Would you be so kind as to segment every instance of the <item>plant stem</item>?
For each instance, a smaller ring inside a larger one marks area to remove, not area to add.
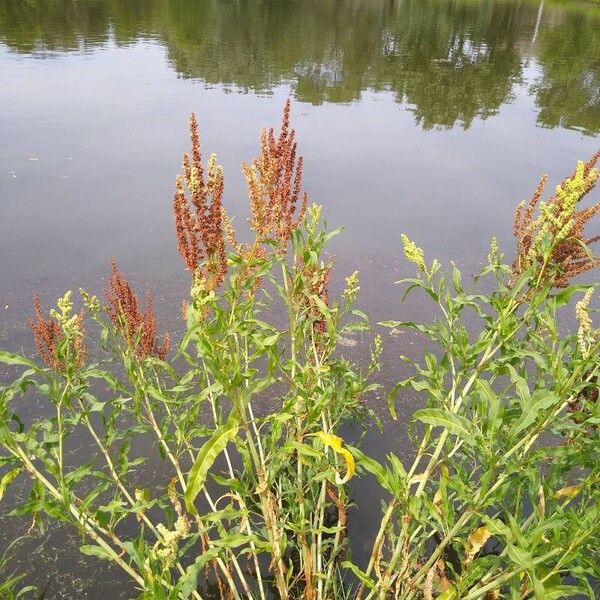
[[[79,525],[83,528],[89,537],[107,552],[111,559],[133,578],[138,584],[144,587],[144,579],[126,563],[102,537],[97,533],[96,529],[104,531],[91,516],[85,514],[78,509],[73,503],[69,502],[66,507]],[[59,491],[33,464],[25,452],[18,446],[11,452],[22,461],[26,468],[50,493],[54,498],[64,504],[63,496]],[[122,553],[125,553],[125,548],[118,538],[113,534],[109,536],[119,547]]]
[[[167,456],[175,469],[180,485],[184,494],[187,489],[186,481],[178,461],[173,454],[162,433],[159,427],[152,409],[146,394],[141,390],[148,417],[156,435]],[[217,556],[216,560],[221,570],[231,589],[232,594],[236,600],[241,600],[235,584],[228,569],[221,558]],[[200,532],[204,534],[210,546],[212,546],[212,542],[206,533],[206,529],[199,515],[196,513],[194,517]]]

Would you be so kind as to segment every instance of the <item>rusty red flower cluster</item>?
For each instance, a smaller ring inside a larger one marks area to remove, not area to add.
[[[297,155],[297,143],[295,139],[295,130],[290,128],[290,99],[285,103],[279,136],[275,136],[273,128],[261,130],[261,154],[251,165],[244,163],[242,168],[247,181],[251,212],[250,225],[255,232],[259,241],[270,239],[278,241],[283,252],[290,238],[292,230],[298,226],[304,217],[308,202],[308,194],[301,191],[302,179],[303,157]]]
[[[153,311],[152,294],[148,290],[146,294],[146,302],[145,311],[141,311],[138,299],[125,276],[119,271],[115,259],[111,257],[110,262],[111,271],[108,285],[105,291],[107,303],[107,310],[109,317],[116,328],[123,337],[128,345],[135,353],[137,357],[141,359],[152,355],[164,359],[169,349],[169,333],[165,334],[161,343],[159,343],[156,334],[156,319]]]
[[[35,345],[39,355],[48,366],[60,372],[64,372],[66,368],[64,360],[59,357],[59,345],[65,340],[64,330],[53,316],[44,317],[40,299],[36,294],[34,302],[35,319],[30,320],[29,324],[33,332]],[[76,368],[81,368],[85,360],[87,350],[84,339],[84,314],[82,310],[75,318],[73,330],[79,333],[69,338],[69,353],[75,357]]]
[[[512,266],[512,281],[516,280],[528,267],[540,263],[543,259],[538,246],[544,234],[548,234],[553,241],[553,247],[547,262],[552,268],[546,270],[546,276],[550,278],[547,283],[559,288],[566,287],[573,278],[600,265],[600,258],[591,255],[588,246],[600,240],[600,236],[586,237],[585,228],[590,219],[600,212],[600,202],[577,211],[575,206],[596,185],[599,175],[596,165],[600,158],[600,150],[588,161],[580,164],[573,173],[558,186],[555,195],[545,202],[539,204],[547,182],[547,176],[542,177],[529,201],[520,203],[515,212],[513,231],[517,245],[516,256]],[[536,217],[536,210],[540,206],[540,214]]]
[[[183,158],[183,176],[177,176],[173,205],[178,248],[186,266],[193,276],[202,278],[207,289],[216,289],[223,281],[227,271],[223,225],[223,207],[222,203],[224,184],[222,169],[216,163],[216,157],[211,155],[206,171],[202,161],[196,116],[192,114],[189,122],[191,145],[191,154],[185,154]]]

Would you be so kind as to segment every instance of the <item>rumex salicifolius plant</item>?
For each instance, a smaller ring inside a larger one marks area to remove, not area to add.
[[[84,312],[74,314],[71,292],[47,318],[36,298],[33,330],[44,367],[25,357],[1,352],[0,361],[26,368],[19,378],[0,392],[0,431],[4,487],[21,475],[31,481],[30,496],[16,511],[31,515],[36,523],[47,517],[70,522],[86,540],[80,551],[112,561],[133,579],[143,598],[322,598],[338,594],[341,560],[346,554],[346,483],[354,474],[355,460],[336,433],[344,420],[364,414],[361,398],[368,389],[367,378],[334,352],[340,330],[367,328],[364,318],[351,315],[359,284],[355,273],[348,278],[348,288],[337,301],[327,293],[333,265],[324,255],[326,244],[336,232],[326,232],[318,205],[308,206],[308,196],[302,189],[302,162],[289,121],[290,106],[287,102],[279,133],[267,129],[261,133],[259,157],[241,168],[249,186],[251,239],[240,243],[223,205],[225,176],[214,155],[204,162],[195,117],[190,118],[191,151],[183,157],[182,174],[176,181],[173,208],[178,248],[190,277],[190,296],[182,305],[187,330],[176,345],[159,336],[150,291],[144,306],[113,258],[103,301],[82,290]],[[34,393],[47,399],[52,413],[27,425],[12,418],[19,396]],[[151,459],[152,450],[136,455],[131,448],[151,445],[165,465],[158,480],[145,480],[141,464]],[[63,452],[76,435],[92,442],[94,457]],[[101,340],[100,352],[86,352],[84,317]]]
[[[0,361],[23,368],[20,377],[0,389],[1,494],[13,481],[28,481],[29,497],[14,511],[39,523],[52,518],[70,523],[85,541],[80,551],[110,561],[130,575],[142,598],[328,599],[357,598],[554,598],[591,593],[597,575],[599,469],[598,334],[593,325],[593,287],[570,283],[574,276],[597,265],[583,228],[598,209],[577,207],[598,179],[597,155],[563,182],[549,201],[540,204],[542,185],[515,216],[516,257],[508,267],[494,241],[486,267],[477,279],[491,294],[467,289],[456,266],[448,276],[404,235],[405,257],[416,266],[417,275],[405,283],[411,293],[425,293],[440,314],[432,323],[383,322],[381,326],[414,328],[429,340],[428,350],[414,366],[415,374],[388,391],[392,415],[407,386],[424,395],[409,433],[415,444],[413,465],[403,464],[394,451],[380,464],[340,438],[342,423],[367,419],[364,399],[382,354],[381,336],[375,336],[363,371],[346,360],[335,344],[345,332],[370,329],[365,314],[352,309],[359,290],[357,273],[350,275],[340,299],[328,293],[334,265],[325,250],[333,234],[323,224],[320,206],[309,205],[288,101],[279,131],[262,131],[259,157],[241,167],[248,186],[250,240],[239,241],[225,206],[225,177],[215,155],[203,159],[195,116],[190,119],[191,150],[176,181],[173,208],[178,249],[190,278],[190,297],[181,304],[186,331],[177,343],[159,335],[150,292],[144,306],[113,258],[103,301],[82,290],[84,311],[75,314],[71,292],[46,316],[37,298],[32,328],[43,366],[23,356],[0,351]],[[367,564],[353,563],[347,527],[350,503],[348,481],[367,471],[376,478],[386,502]],[[19,398],[28,393],[47,400],[48,414],[27,420],[16,415]],[[578,330],[566,335],[558,318],[574,304]],[[75,438],[93,444],[94,456],[81,456],[71,447]],[[152,478],[142,464],[160,459],[163,468]],[[99,335],[100,349],[86,341],[86,330]]]
[[[600,331],[593,328],[590,304],[595,286],[574,285],[571,278],[598,265],[588,246],[598,238],[588,238],[583,229],[600,205],[578,210],[580,201],[592,189],[598,178],[598,153],[587,163],[579,162],[574,173],[557,186],[555,196],[539,205],[545,177],[529,202],[520,204],[515,215],[516,258],[508,267],[493,239],[487,266],[476,280],[491,278],[491,295],[467,289],[456,266],[447,277],[436,260],[428,264],[423,251],[404,235],[405,257],[416,266],[417,276],[404,282],[408,293],[423,293],[437,306],[438,316],[432,323],[387,322],[382,325],[417,329],[434,347],[415,366],[415,374],[397,385],[389,394],[392,415],[407,386],[424,394],[425,406],[414,413],[416,455],[412,465],[404,465],[392,454],[384,465],[355,453],[361,465],[373,474],[390,495],[366,569],[353,568],[361,580],[357,598],[424,598],[461,599],[594,597],[592,583],[600,574],[597,549],[600,545],[600,455],[598,385]],[[565,334],[558,320],[575,298],[576,333]]]

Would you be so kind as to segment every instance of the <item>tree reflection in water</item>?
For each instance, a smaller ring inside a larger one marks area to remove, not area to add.
[[[0,40],[14,51],[50,57],[59,52],[89,50],[113,41],[120,46],[151,37],[165,45],[171,66],[183,77],[200,79],[207,83],[231,86],[239,90],[267,92],[282,82],[290,82],[296,99],[316,104],[327,102],[352,102],[366,90],[388,91],[411,109],[422,128],[470,126],[475,118],[485,119],[495,114],[503,104],[510,102],[520,83],[527,83],[527,92],[534,96],[540,126],[574,128],[591,135],[600,131],[600,8],[512,1],[382,0],[268,0],[259,3],[248,0],[127,0],[85,0],[77,2],[5,0],[0,6]],[[524,78],[524,68],[531,63],[539,68],[531,83]]]

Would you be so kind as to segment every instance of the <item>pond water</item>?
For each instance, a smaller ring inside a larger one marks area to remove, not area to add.
[[[571,171],[576,159],[589,157],[598,147],[600,124],[600,6],[572,3],[476,0],[236,0],[0,0],[0,344],[12,350],[33,346],[25,324],[36,291],[49,303],[66,288],[85,286],[97,293],[102,289],[109,255],[137,282],[154,288],[160,313],[167,321],[188,283],[176,251],[171,211],[174,178],[187,145],[187,117],[193,111],[197,113],[204,152],[216,152],[225,170],[227,207],[242,223],[247,213],[244,183],[239,165],[257,154],[259,128],[278,124],[285,98],[293,98],[293,120],[305,158],[304,183],[313,201],[323,204],[329,224],[346,228],[334,244],[340,280],[356,267],[362,271],[363,305],[377,317],[396,318],[399,311],[393,282],[405,273],[398,236],[405,231],[432,255],[455,260],[471,273],[485,258],[492,234],[510,253],[513,209],[519,200],[530,196],[540,175],[549,171],[552,184]],[[102,598],[122,587],[109,573],[88,581],[81,571],[89,563],[73,555],[67,565],[57,558],[56,570],[68,573],[52,583],[50,597]],[[29,562],[30,576],[40,583],[52,552],[64,552],[61,534],[53,534],[48,550]],[[371,447],[380,454],[393,443],[389,437],[371,439]],[[407,304],[402,317],[417,317],[422,310],[418,303]],[[368,517],[358,514],[353,521],[363,526]],[[355,492],[366,499],[370,493],[366,487]],[[391,356],[401,343],[391,340]]]

